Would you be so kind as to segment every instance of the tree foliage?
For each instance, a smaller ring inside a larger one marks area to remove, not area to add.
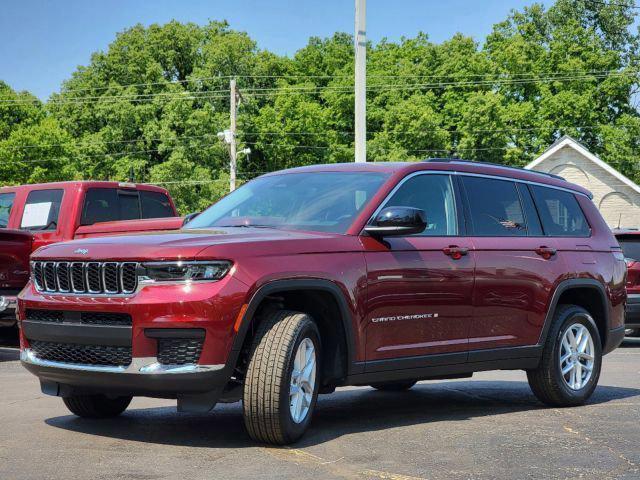
[[[228,185],[228,151],[215,135],[229,125],[229,79],[236,76],[241,95],[238,114],[239,148],[250,147],[251,155],[239,157],[239,179],[243,181],[272,170],[316,163],[351,161],[353,157],[353,37],[340,32],[327,39],[313,38],[291,58],[263,51],[246,33],[235,31],[225,22],[212,22],[203,26],[173,21],[164,25],[136,26],[119,33],[106,51],[94,53],[88,66],[80,67],[45,104],[26,92],[15,92],[0,81],[0,184],[81,178],[126,180],[133,170],[135,181],[161,183],[170,189],[182,214],[203,208],[226,192]],[[459,33],[437,45],[424,34],[394,42],[384,40],[368,48],[368,152],[370,161],[401,161],[448,155],[524,166],[563,134],[571,135],[633,180],[640,181],[640,117],[637,106],[639,34],[631,30],[635,13],[630,0],[619,0],[608,5],[588,0],[559,0],[549,8],[537,4],[511,13],[480,43]]]

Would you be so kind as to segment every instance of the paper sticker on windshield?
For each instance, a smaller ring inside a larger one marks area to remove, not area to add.
[[[27,228],[39,226],[47,226],[52,204],[52,202],[45,202],[41,203],[25,204],[23,217],[21,223],[21,228]]]

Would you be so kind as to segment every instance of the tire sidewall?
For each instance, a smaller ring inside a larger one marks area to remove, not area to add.
[[[292,442],[298,439],[303,435],[311,421],[317,400],[318,392],[321,381],[321,370],[322,348],[318,329],[314,322],[307,316],[303,326],[299,331],[293,344],[293,348],[289,350],[287,365],[280,390],[280,403],[283,407],[280,409],[281,421],[284,430],[283,432],[288,441]],[[309,338],[312,342],[314,346],[316,357],[316,380],[309,410],[304,420],[300,423],[296,423],[291,416],[289,396],[290,388],[290,382],[294,364],[295,355],[300,345],[305,338]]]
[[[599,379],[602,363],[602,346],[599,332],[592,318],[585,310],[576,307],[565,312],[554,340],[553,353],[553,375],[559,387],[569,403],[576,404],[584,402],[593,392],[597,385]],[[562,338],[569,327],[575,324],[580,324],[586,327],[591,335],[594,345],[594,366],[591,377],[585,386],[579,390],[572,390],[566,383],[561,372],[560,355]]]

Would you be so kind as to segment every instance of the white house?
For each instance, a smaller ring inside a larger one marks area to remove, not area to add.
[[[549,147],[540,157],[528,164],[525,168],[560,175],[570,182],[583,186],[592,192],[594,196],[593,200],[611,228],[640,228],[640,187],[632,181],[590,152],[581,144],[569,136],[564,136]]]

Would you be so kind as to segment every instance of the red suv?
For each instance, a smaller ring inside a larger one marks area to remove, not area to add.
[[[624,335],[626,265],[620,247],[585,190],[555,176],[499,166],[445,159],[414,163],[335,164],[300,168],[269,174],[249,182],[196,217],[181,231],[81,240],[44,247],[32,255],[32,280],[18,298],[22,364],[39,378],[44,393],[61,397],[71,412],[83,417],[112,417],[125,411],[133,395],[177,399],[178,411],[206,412],[218,402],[242,401],[246,428],[254,439],[279,445],[297,440],[308,427],[318,395],[345,385],[371,385],[380,390],[406,390],[418,380],[469,377],[478,370],[525,369],[534,394],[547,405],[576,406],[589,398],[598,382],[603,355],[620,345]]]
[[[626,286],[628,299],[625,323],[627,329],[626,332],[628,336],[640,337],[640,231],[634,230],[616,230],[614,232],[626,258],[627,265],[628,269],[627,282]]]

